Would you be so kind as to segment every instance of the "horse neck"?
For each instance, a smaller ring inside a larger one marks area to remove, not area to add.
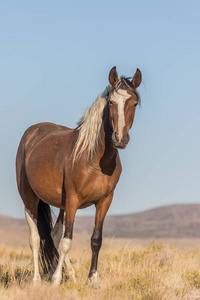
[[[109,118],[109,108],[108,104],[105,108],[103,116],[103,120],[100,134],[98,144],[98,148],[94,156],[94,159],[96,159],[101,162],[101,164],[109,166],[110,163],[113,163],[113,159],[115,159],[117,154],[117,148],[116,150],[113,146],[112,139],[112,129],[110,125]]]

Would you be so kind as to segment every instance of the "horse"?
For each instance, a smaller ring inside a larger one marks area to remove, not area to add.
[[[90,269],[87,281],[91,287],[98,287],[98,275],[97,271],[98,257],[102,242],[103,223],[113,197],[114,190],[119,180],[122,169],[118,149],[125,149],[130,139],[129,132],[134,119],[136,107],[141,102],[137,91],[142,79],[141,71],[137,69],[133,77],[119,77],[115,66],[109,72],[109,84],[101,95],[85,112],[75,129],[47,122],[36,124],[28,128],[23,135],[18,148],[16,159],[16,174],[18,190],[25,207],[25,215],[30,231],[30,246],[32,251],[34,268],[33,283],[35,284],[41,281],[40,269],[49,276],[54,285],[59,285],[62,279],[62,269],[66,266],[72,279],[76,282],[75,273],[67,254],[72,246],[73,226],[77,209],[82,209],[92,205],[96,206],[95,222],[91,242],[92,256]],[[60,209],[57,221],[53,227],[50,205]]]

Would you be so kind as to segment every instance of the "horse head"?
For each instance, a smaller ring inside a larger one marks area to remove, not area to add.
[[[109,77],[109,81],[111,85],[112,89],[111,93],[110,93],[108,98],[110,109],[110,125],[112,128],[113,133],[112,135],[112,139],[114,147],[121,149],[125,149],[130,139],[129,133],[129,129],[130,129],[133,123],[135,114],[136,107],[140,102],[140,98],[136,90],[136,88],[140,85],[142,78],[141,70],[137,69],[131,81],[127,78],[123,77],[118,78],[118,74],[115,66],[110,70]]]

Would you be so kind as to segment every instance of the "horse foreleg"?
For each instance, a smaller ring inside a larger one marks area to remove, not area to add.
[[[102,242],[102,236],[103,222],[110,205],[113,197],[113,192],[107,196],[104,200],[100,202],[96,205],[96,209],[95,224],[93,232],[91,239],[91,243],[92,255],[91,266],[89,274],[87,283],[92,287],[97,288],[99,288],[98,279],[97,267],[98,263],[98,257]]]
[[[66,258],[66,256],[70,249],[72,244],[72,239],[73,227],[76,210],[77,209],[73,206],[71,210],[70,205],[68,205],[68,207],[66,211],[65,220],[65,230],[64,235],[61,239],[58,248],[59,258],[57,267],[54,274],[53,275],[52,280],[54,284],[55,285],[56,285],[60,284],[62,277],[62,269],[64,261],[65,263],[65,258],[66,260],[66,264],[69,266],[70,263],[68,257]],[[73,272],[72,272],[73,274],[75,273]],[[69,199],[68,202],[69,204]]]
[[[64,224],[64,210],[60,210],[60,212],[58,218],[54,227],[51,232],[51,235],[54,242],[54,244],[57,250],[59,251],[59,245],[62,238],[63,238],[65,225]],[[72,278],[74,283],[76,283],[75,272],[72,266],[67,254],[65,255],[65,259],[64,261],[66,265],[68,274],[70,278]]]

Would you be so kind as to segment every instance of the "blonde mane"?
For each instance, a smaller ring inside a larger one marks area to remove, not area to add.
[[[91,105],[91,107],[86,110],[83,116],[79,121],[77,124],[78,126],[77,130],[79,131],[78,139],[77,140],[73,153],[73,163],[79,158],[86,149],[87,153],[88,159],[91,159],[95,153],[97,149],[99,141],[100,136],[100,132],[103,122],[103,113],[107,103],[106,97],[108,93],[109,93],[111,88],[107,87],[100,97],[97,98],[95,102]]]

